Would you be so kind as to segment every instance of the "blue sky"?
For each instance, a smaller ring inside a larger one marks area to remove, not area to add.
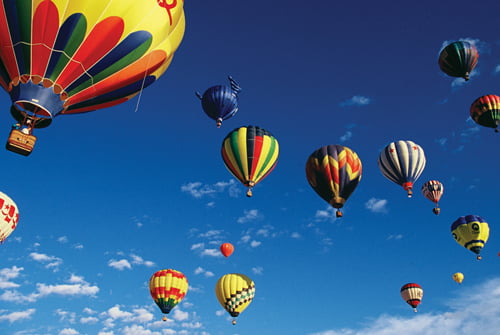
[[[20,210],[19,226],[0,248],[0,329],[2,334],[29,335],[162,335],[277,334],[300,335],[388,335],[392,334],[467,335],[480,328],[483,335],[496,335],[500,325],[500,248],[498,202],[499,134],[477,125],[469,117],[469,105],[482,94],[500,94],[500,38],[498,34],[498,2],[487,0],[474,4],[421,1],[403,5],[397,1],[315,2],[275,0],[267,3],[220,0],[216,2],[185,2],[186,35],[170,67],[160,80],[131,101],[115,107],[86,114],[57,117],[49,128],[37,130],[38,141],[32,156],[24,157],[5,150],[0,152],[4,175],[0,189],[16,202]],[[228,173],[219,154],[222,141],[228,132],[243,125],[257,125],[271,132],[280,143],[280,158],[274,171],[255,188],[253,198],[245,197],[245,188]],[[305,161],[314,150],[326,144],[343,144],[357,152],[363,163],[363,178],[344,208],[344,218],[335,219],[334,211],[311,189],[305,177]],[[376,166],[379,153],[390,141],[411,140],[423,147],[428,162],[409,200],[404,189],[384,178]],[[255,281],[256,297],[234,326],[215,298],[214,287],[218,277],[231,272],[245,273]],[[239,112],[219,129],[203,112],[194,92],[219,84],[227,84],[226,76],[231,74],[241,87]],[[166,324],[149,294],[147,283],[154,271],[166,268],[177,269],[186,275],[191,286],[183,302],[174,308]],[[446,76],[436,64],[440,49],[449,42],[461,39],[472,41],[480,51],[479,63],[468,82]],[[482,215],[490,225],[491,235],[480,260],[453,240],[449,227],[460,215]],[[441,180],[445,188],[439,217],[432,213],[433,204],[421,195],[420,186],[429,179]],[[419,283],[425,291],[417,314],[400,298],[399,288],[409,282]],[[11,124],[9,96],[2,92],[0,121],[6,141]],[[226,260],[217,250],[222,241],[235,244],[235,253]],[[462,286],[450,277],[458,270],[466,275]]]

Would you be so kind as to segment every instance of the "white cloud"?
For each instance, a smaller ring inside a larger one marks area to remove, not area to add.
[[[132,266],[131,265],[129,261],[125,259],[118,260],[116,260],[113,259],[108,262],[108,266],[116,269],[121,271],[125,269],[131,269]]]
[[[250,246],[255,248],[256,247],[260,246],[261,244],[261,242],[259,241],[253,240],[250,244]]]
[[[308,334],[312,335],[398,335],[402,334],[409,335],[470,335],[478,332],[482,335],[497,335],[500,328],[500,278],[495,278],[475,287],[461,290],[458,297],[449,301],[448,306],[449,311],[438,313],[423,313],[419,311],[418,315],[408,318],[398,316],[382,315],[361,329],[334,329]]]
[[[370,98],[358,95],[356,95],[345,101],[340,103],[340,106],[344,107],[347,106],[362,106],[367,105],[371,103],[371,99]]]
[[[81,317],[80,319],[80,323],[85,324],[94,324],[98,322],[99,320],[98,318],[91,316],[89,317]]]
[[[263,267],[259,266],[258,267],[254,267],[251,269],[253,274],[259,275],[263,274]]]
[[[301,237],[300,233],[296,232],[292,232],[290,236],[291,236],[291,238],[297,239],[301,238]]]
[[[365,207],[369,210],[376,213],[386,213],[387,211],[387,207],[386,209],[387,204],[387,200],[385,199],[370,198],[365,204]]]
[[[175,309],[173,310],[172,319],[173,319],[177,321],[184,321],[188,319],[189,317],[189,313],[181,310],[179,309]]]
[[[70,328],[66,328],[62,330],[57,334],[60,335],[76,335],[80,334],[79,332],[74,329]]]
[[[203,249],[203,251],[201,253],[202,256],[221,257],[222,257],[222,255],[218,249]]]
[[[20,285],[15,283],[9,280],[17,278],[19,276],[20,272],[24,270],[24,268],[22,267],[13,266],[12,268],[6,268],[0,269],[0,289],[6,289],[19,287]]]
[[[340,137],[340,141],[343,142],[345,142],[352,138],[353,134],[351,131],[346,131],[346,133]]]
[[[57,257],[35,252],[31,252],[29,256],[34,260],[41,263],[46,263],[45,267],[48,268],[54,268],[54,271],[57,271],[60,264],[62,264],[62,259],[61,259]]]
[[[71,296],[95,296],[99,292],[99,288],[96,286],[92,286],[88,283],[70,284],[48,285],[42,283],[38,283],[37,288],[38,292],[35,296],[41,297],[56,294],[56,295]]]
[[[57,241],[61,243],[67,243],[68,241],[68,237],[66,236],[62,236],[58,238]]]
[[[389,235],[387,238],[387,240],[399,240],[403,238],[403,235],[401,234],[392,234],[394,235]]]
[[[322,222],[326,221],[330,221],[332,222],[336,220],[336,213],[335,215],[336,210],[335,209],[331,207],[328,207],[324,210],[317,210],[315,214],[315,221]]]
[[[132,262],[132,264],[140,265],[144,265],[148,267],[152,267],[156,265],[155,264],[154,262],[145,260],[141,257],[137,255],[133,254],[131,254]]]
[[[201,198],[205,196],[212,196],[217,193],[228,191],[230,196],[235,197],[240,193],[237,190],[235,181],[231,179],[230,181],[226,182],[218,182],[212,185],[206,184],[199,182],[192,182],[185,184],[181,186],[181,191],[189,194],[195,198]]]
[[[206,277],[213,277],[214,275],[214,273],[210,271],[206,270],[205,269],[201,267],[197,267],[194,272],[196,274],[194,275],[202,274]]]
[[[244,210],[244,215],[236,220],[240,224],[255,220],[261,216],[258,210],[257,209],[254,209],[250,210]]]
[[[6,314],[1,314],[0,317],[0,322],[7,321],[11,323],[21,320],[26,319],[30,319],[33,314],[34,314],[36,310],[32,308],[29,309],[24,311],[17,312],[13,312]]]
[[[203,249],[204,247],[204,243],[200,242],[202,243],[197,243],[192,245],[190,249],[193,250]]]

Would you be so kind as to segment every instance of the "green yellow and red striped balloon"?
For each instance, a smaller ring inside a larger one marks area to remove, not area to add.
[[[271,133],[266,130],[256,126],[248,126],[235,129],[227,135],[223,141],[221,151],[223,160],[227,168],[235,178],[248,187],[247,194],[248,198],[252,196],[252,188],[272,171],[276,165],[279,154],[279,145],[277,140]]]

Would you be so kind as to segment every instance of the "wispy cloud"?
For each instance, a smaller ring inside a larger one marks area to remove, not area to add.
[[[26,319],[30,319],[33,314],[37,311],[33,308],[31,308],[24,311],[11,312],[6,314],[0,314],[0,322],[5,321],[7,321],[11,323],[22,320]],[[5,311],[0,311],[0,313],[3,312]]]
[[[181,191],[189,194],[195,198],[201,198],[207,196],[212,196],[217,193],[228,192],[230,197],[237,197],[241,192],[237,186],[236,181],[232,179],[226,182],[222,181],[214,184],[205,184],[201,182],[192,182],[185,184],[181,186]]]
[[[340,106],[344,107],[347,106],[362,106],[370,104],[372,100],[369,98],[364,96],[356,95],[340,103]]]
[[[382,315],[360,329],[349,328],[345,329],[332,329],[308,334],[312,335],[397,335],[401,334],[410,335],[467,335],[476,333],[480,330],[481,335],[497,335],[500,328],[500,277],[488,281],[478,286],[462,290],[456,299],[450,301],[448,307],[449,311],[438,313],[424,313],[420,312],[416,315],[409,318],[387,315]]]
[[[256,209],[252,209],[250,210],[245,210],[243,216],[238,218],[237,221],[237,222],[241,224],[249,222],[257,219],[261,217],[261,216],[260,212]]]
[[[194,272],[196,276],[197,275],[202,274],[203,276],[208,277],[213,277],[214,275],[214,273],[210,271],[206,270],[205,269],[201,267],[197,267]]]
[[[21,267],[13,266],[14,267],[0,269],[0,289],[7,289],[19,287],[20,285],[11,281],[13,279],[17,278],[24,269],[25,268]]]
[[[340,137],[340,142],[345,142],[352,138],[353,134],[352,132],[348,130],[345,134]]]
[[[365,204],[365,207],[372,212],[379,213],[386,213],[387,211],[387,200],[385,199],[370,198]]]
[[[132,269],[132,265],[142,265],[147,267],[151,267],[155,266],[155,263],[151,261],[145,260],[140,256],[135,254],[130,254],[130,259],[124,258],[118,260],[114,259],[109,260],[108,262],[108,266],[121,271],[127,269]]]
[[[42,263],[44,263],[46,268],[51,268],[55,271],[58,271],[59,266],[63,263],[62,259],[55,256],[50,256],[46,254],[34,252],[33,252],[28,255],[33,259],[33,260]]]
[[[322,210],[317,210],[315,214],[315,221],[319,222],[323,222],[328,221],[332,222],[336,220],[336,211],[335,209],[331,207],[327,207],[326,209]]]

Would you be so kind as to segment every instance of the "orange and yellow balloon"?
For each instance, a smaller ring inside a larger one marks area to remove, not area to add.
[[[250,278],[245,275],[236,273],[230,273],[222,276],[217,282],[215,288],[216,297],[221,305],[233,318],[235,318],[246,309],[253,299],[255,294],[255,284]],[[236,320],[234,319],[231,323],[236,324]]]
[[[0,191],[0,243],[3,243],[6,238],[14,231],[17,225],[19,218],[19,213],[18,208],[14,201],[8,196]]]
[[[499,132],[498,127],[500,123],[500,96],[496,95],[485,95],[476,99],[472,104],[470,108],[470,115],[473,120],[478,124],[485,127],[493,128],[495,132]]]
[[[308,181],[311,186],[319,196],[333,207],[337,209],[336,216],[340,218],[343,214],[340,210],[357,186],[362,176],[362,166],[361,161],[358,156],[354,151],[347,147],[339,145],[328,145],[320,148],[313,152],[309,157],[306,163],[306,176]]]
[[[164,269],[156,272],[150,277],[149,286],[150,293],[154,301],[164,314],[167,314],[184,298],[188,290],[188,282],[184,274],[179,271],[171,269]],[[166,315],[163,316],[163,321],[167,320]]]

